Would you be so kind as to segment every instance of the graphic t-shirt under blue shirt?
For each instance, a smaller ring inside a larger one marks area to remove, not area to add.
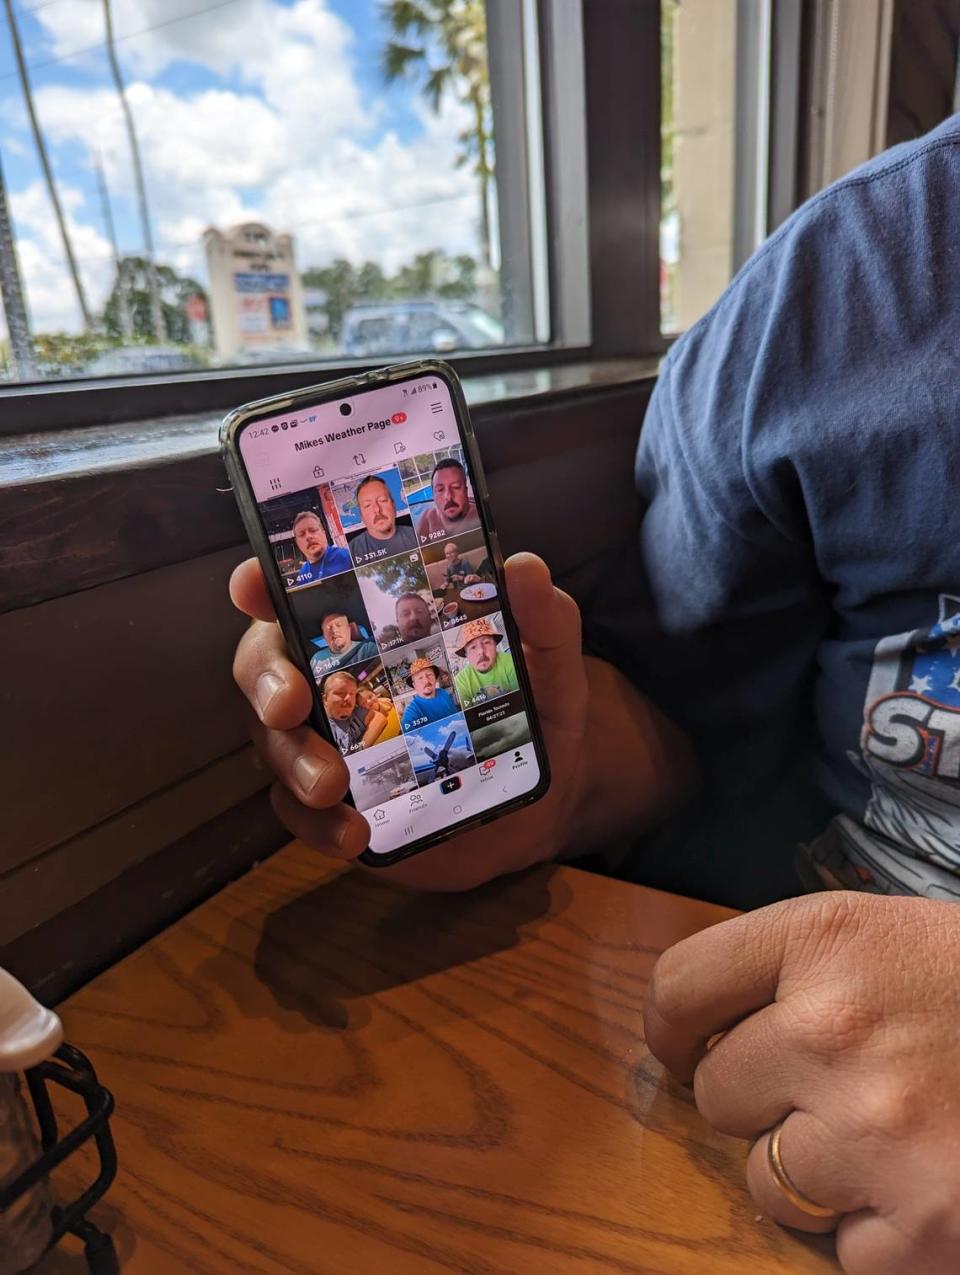
[[[748,907],[801,889],[794,860],[805,883],[960,899],[960,115],[919,141],[886,152],[806,203],[754,255],[710,312],[675,343],[665,361],[643,425],[635,475],[645,511],[635,557],[619,556],[586,633],[591,649],[616,663],[689,733],[701,757],[704,796],[697,810],[637,853],[636,877]]]

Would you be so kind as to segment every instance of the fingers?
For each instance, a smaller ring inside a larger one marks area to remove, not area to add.
[[[301,725],[309,715],[313,704],[310,689],[304,677],[289,659],[283,637],[276,625],[255,620],[239,641],[233,665],[234,678],[262,722],[269,727],[281,730]]]
[[[837,1255],[845,1275],[902,1275],[905,1271],[913,1275],[940,1275],[956,1269],[957,1248],[955,1241],[928,1248],[922,1254],[917,1251],[917,1238],[909,1229],[897,1225],[893,1219],[867,1209],[842,1218],[837,1229],[836,1244]]]
[[[696,1104],[704,1118],[717,1130],[740,1138],[755,1138],[787,1116],[798,1105],[800,1080],[795,1065],[784,1067],[784,1060],[789,1054],[789,1038],[783,1027],[779,1005],[771,1005],[749,1016],[719,1038],[705,1053],[696,1068],[693,1081]]]
[[[275,784],[271,790],[271,801],[278,818],[295,837],[319,851],[347,860],[355,859],[367,846],[369,839],[369,827],[361,815],[351,807],[342,804],[323,810],[306,808],[293,794],[280,784]]]
[[[711,1037],[727,1030],[750,1013],[771,1003],[776,995],[787,935],[781,909],[790,905],[777,904],[700,931],[664,952],[655,966],[644,1009],[645,1040],[652,1053],[681,1081],[690,1081]]]
[[[276,620],[276,614],[269,595],[261,566],[255,558],[250,558],[241,563],[232,573],[229,585],[231,599],[236,607],[254,619],[269,622]]]
[[[505,569],[509,598],[515,619],[525,645],[545,654],[552,651],[569,649],[573,644],[579,654],[580,628],[579,611],[573,599],[554,586],[547,566],[538,556],[528,553],[517,553],[507,560]]]
[[[544,717],[549,718],[555,730],[568,728],[579,736],[585,712],[586,683],[581,645],[581,630],[579,608],[571,597],[554,586],[547,566],[535,555],[524,553],[512,556],[504,565],[510,602],[522,640],[534,696]]]
[[[812,1203],[832,1210],[839,1215],[855,1212],[867,1206],[867,1197],[863,1186],[845,1181],[842,1151],[836,1132],[812,1114],[796,1110],[783,1123],[780,1139],[780,1162],[793,1188]],[[804,1211],[791,1201],[779,1185],[770,1164],[769,1147],[771,1132],[766,1132],[752,1147],[748,1158],[746,1174],[748,1187],[762,1214],[786,1226],[813,1233],[827,1233],[836,1229],[838,1217],[816,1217]]]
[[[279,730],[265,727],[251,714],[250,731],[254,744],[267,765],[294,797],[305,806],[316,809],[333,806],[342,800],[347,790],[349,779],[347,767],[339,753],[308,726]]]

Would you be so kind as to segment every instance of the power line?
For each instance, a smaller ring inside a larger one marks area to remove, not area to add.
[[[186,21],[223,8],[236,2],[236,0],[218,0],[218,2],[204,7],[190,13],[166,20],[117,37],[113,43],[120,43],[175,24]],[[107,48],[105,41],[100,41],[94,44],[70,51],[57,57],[26,65],[29,72],[45,69],[91,52]],[[0,77],[0,83],[15,77],[16,73],[6,73]],[[55,0],[45,0],[36,8],[41,8]]]
[[[284,222],[284,227],[293,230],[309,225],[324,224],[337,224],[366,217],[419,209],[440,204],[475,198],[475,192],[466,191],[460,193],[434,197],[435,198],[375,209],[365,209],[336,216]],[[194,245],[190,243],[168,241],[158,243],[158,250],[168,254],[191,249]],[[102,254],[85,256],[77,259],[84,264],[103,264],[111,261],[112,255],[106,251]],[[124,252],[124,256],[137,255]]]
[[[340,214],[339,217],[311,217],[304,221],[290,222],[284,221],[283,226],[293,231],[299,230],[304,226],[336,226],[341,222],[355,222],[362,217],[381,217],[385,213],[404,213],[419,208],[431,208],[436,204],[449,204],[461,199],[474,199],[474,190],[465,190],[458,195],[437,195],[435,199],[418,199],[416,203],[396,204],[389,208],[364,208],[357,212]],[[112,259],[112,252],[104,251],[77,258],[83,265],[102,264]],[[157,245],[157,250],[169,254],[191,249],[195,244],[175,244],[171,241]],[[136,256],[135,252],[124,252],[123,256]]]

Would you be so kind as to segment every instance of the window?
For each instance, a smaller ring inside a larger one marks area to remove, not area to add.
[[[730,280],[734,263],[734,176],[735,172],[737,0],[662,0],[662,95],[661,324],[666,334],[685,330],[710,307]]]
[[[499,350],[549,341],[537,5],[531,0],[184,0],[164,7],[149,0],[21,0],[0,39],[0,75],[4,104],[0,143],[6,199],[0,199],[0,273],[7,324],[0,349],[0,375],[9,382],[142,374],[169,376],[215,369]]]

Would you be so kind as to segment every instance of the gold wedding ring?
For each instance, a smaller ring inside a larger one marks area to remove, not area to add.
[[[800,1211],[809,1216],[817,1218],[836,1218],[841,1215],[835,1210],[816,1203],[799,1191],[790,1178],[783,1164],[780,1145],[783,1126],[784,1122],[780,1122],[770,1131],[768,1143],[768,1163],[775,1182],[783,1195]]]

